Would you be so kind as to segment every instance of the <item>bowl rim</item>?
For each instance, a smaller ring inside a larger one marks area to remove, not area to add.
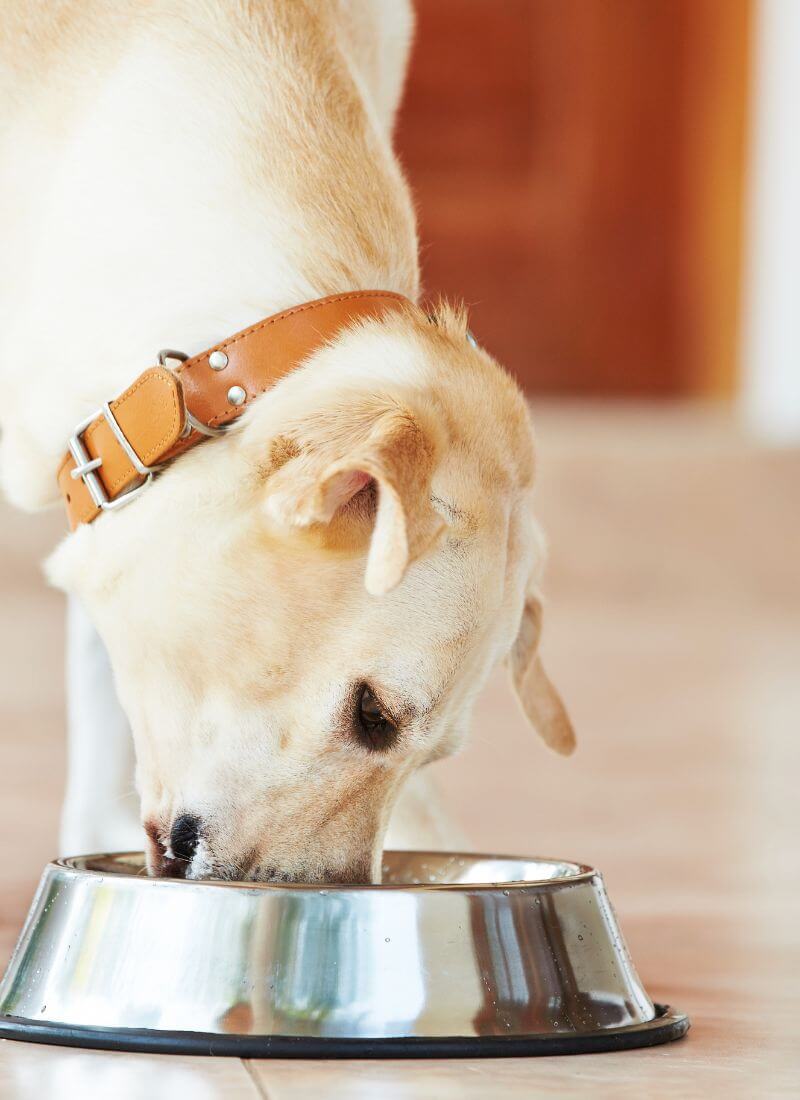
[[[519,892],[533,888],[537,890],[558,890],[599,881],[603,878],[597,869],[589,865],[562,858],[464,851],[445,851],[430,849],[388,849],[385,851],[424,857],[447,857],[474,861],[489,860],[531,863],[544,863],[568,865],[576,869],[576,873],[556,878],[473,882],[381,883],[347,884],[325,883],[287,883],[263,881],[234,881],[211,879],[151,878],[138,872],[100,870],[76,864],[96,860],[122,860],[127,857],[144,856],[144,852],[133,850],[64,856],[51,860],[45,868],[83,878],[146,882],[163,887],[209,887],[270,893],[288,892],[326,894],[369,891],[379,893],[432,892]]]

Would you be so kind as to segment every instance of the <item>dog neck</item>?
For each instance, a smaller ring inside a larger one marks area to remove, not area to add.
[[[259,43],[259,57],[247,56],[247,42],[232,23],[214,29],[215,43],[199,11],[186,38],[165,40],[157,25],[134,42],[106,42],[107,64],[92,87],[74,83],[60,104],[45,104],[63,129],[62,139],[49,145],[20,126],[14,207],[25,237],[18,242],[23,269],[11,292],[1,358],[15,379],[4,412],[4,481],[12,497],[30,508],[54,500],[53,466],[76,422],[123,390],[167,346],[192,355],[266,315],[326,294],[371,287],[400,292],[415,301],[418,289],[415,228],[409,197],[367,85],[355,77],[355,60],[298,6],[297,18],[286,12]],[[286,65],[283,53],[298,46],[310,71],[299,72]]]

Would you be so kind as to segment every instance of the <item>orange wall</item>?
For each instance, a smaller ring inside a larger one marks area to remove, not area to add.
[[[398,132],[398,147],[416,194],[421,216],[425,289],[467,300],[477,336],[513,370],[531,391],[580,395],[670,396],[729,392],[734,385],[740,243],[739,239],[749,0],[417,0],[418,37]]]

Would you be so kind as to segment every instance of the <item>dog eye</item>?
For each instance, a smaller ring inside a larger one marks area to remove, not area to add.
[[[365,746],[372,750],[380,750],[389,748],[395,742],[397,729],[393,722],[385,715],[378,700],[370,687],[366,684],[362,684],[357,694],[356,721],[356,726],[360,739]]]

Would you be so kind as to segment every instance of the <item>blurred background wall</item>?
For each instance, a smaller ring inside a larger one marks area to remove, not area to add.
[[[417,197],[421,220],[425,290],[463,298],[469,304],[475,333],[534,393],[583,397],[732,398],[742,392],[743,266],[749,252],[747,202],[755,73],[771,66],[754,65],[764,8],[771,8],[779,40],[787,34],[783,21],[800,20],[798,0],[539,0],[417,0],[417,39],[398,134],[399,149]],[[783,114],[796,130],[796,115],[790,102]]]
[[[800,442],[800,311],[797,304],[800,279],[800,132],[797,120],[797,105],[800,100],[800,5],[794,0],[759,0],[755,8],[756,26],[754,31],[747,193],[747,246],[745,255],[742,360],[742,404],[748,424],[757,436],[774,443]]]

